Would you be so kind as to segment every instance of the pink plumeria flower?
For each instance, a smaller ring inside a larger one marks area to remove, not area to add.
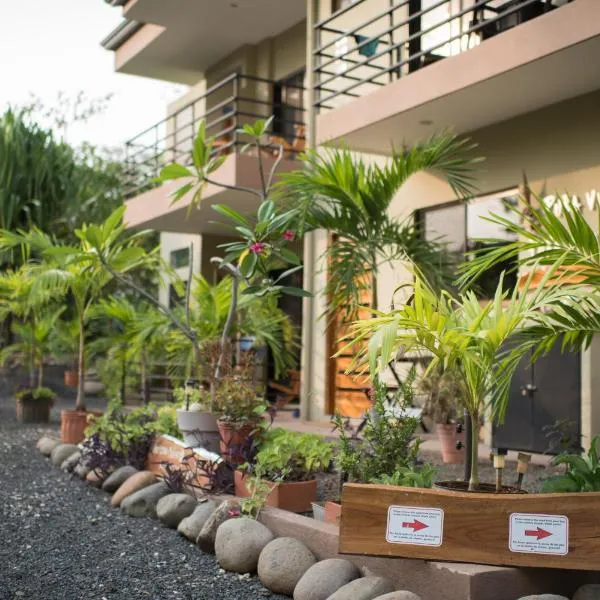
[[[266,244],[261,242],[254,242],[254,243],[250,245],[250,251],[255,254],[260,254],[265,250],[266,246]]]
[[[228,515],[231,517],[239,517],[241,514],[240,510],[235,509],[232,509],[228,510]]]
[[[283,234],[283,239],[286,241],[293,241],[295,237],[295,232],[292,230],[286,230]]]

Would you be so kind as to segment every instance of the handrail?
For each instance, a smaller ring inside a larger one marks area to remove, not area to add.
[[[233,73],[179,108],[173,113],[130,139],[126,144],[126,163],[124,173],[125,196],[130,196],[150,188],[150,184],[140,182],[158,174],[164,165],[175,160],[186,164],[190,161],[193,142],[200,121],[205,121],[208,134],[216,140],[213,149],[214,154],[236,152],[245,147],[248,137],[240,128],[243,124],[274,115],[272,135],[282,136],[291,142],[284,149],[286,156],[294,157],[303,150],[304,135],[300,127],[304,125],[305,106],[273,101],[276,97],[271,93],[273,100],[269,102],[254,91],[254,86],[242,87],[242,82],[254,82],[258,84],[268,84],[273,89],[278,82],[257,76]],[[285,82],[285,88],[303,90],[303,86]],[[272,150],[276,151],[279,146],[271,145]]]
[[[514,14],[520,14],[524,20],[530,20],[546,12],[557,9],[549,0],[527,0],[499,7],[490,5],[491,0],[474,0],[466,7],[461,1],[460,8],[425,28],[421,27],[421,19],[440,7],[454,7],[450,0],[440,0],[414,12],[405,11],[398,22],[391,22],[398,10],[407,7],[409,0],[402,0],[373,15],[371,11],[366,20],[348,30],[332,27],[332,23],[342,15],[349,13],[370,0],[358,0],[322,20],[315,25],[318,41],[313,52],[315,59],[316,91],[315,106],[327,109],[326,103],[339,96],[360,96],[364,90],[355,90],[362,85],[387,85],[382,76],[388,75],[391,82],[395,72],[398,78],[406,73],[399,70],[404,66],[410,65],[408,73],[423,66],[420,62],[422,58],[447,45],[452,45],[451,53],[456,48],[455,44],[465,38],[470,41],[472,34],[484,30],[489,37],[503,32],[502,26],[493,25]],[[389,16],[389,23],[383,24],[382,29],[374,33],[373,26],[363,40],[346,48],[342,53],[324,52],[340,41],[357,34],[366,27],[378,22]],[[433,40],[424,51],[419,41],[422,37],[446,27],[448,35],[440,35],[441,40]],[[363,59],[349,57],[375,41],[377,41],[374,51]],[[351,75],[361,68],[377,69],[377,73]],[[346,65],[341,73],[334,73],[335,69],[325,70],[336,63]],[[320,33],[340,33],[328,38],[325,44],[320,42]],[[401,39],[389,37],[399,30],[403,33]],[[473,12],[473,18],[467,23],[463,18]],[[380,63],[383,58],[389,58],[389,66]],[[525,9],[535,5],[539,8],[524,13]],[[407,52],[401,60],[400,50],[408,48]],[[351,82],[347,87],[338,85],[345,80]],[[447,57],[443,55],[434,55],[436,60]],[[498,28],[489,33],[490,25]],[[452,33],[457,25],[460,33]],[[376,47],[385,42],[381,51]],[[459,53],[470,48],[458,48]],[[516,26],[511,23],[506,28]]]

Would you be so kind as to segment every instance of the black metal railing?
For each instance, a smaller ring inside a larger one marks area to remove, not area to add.
[[[389,9],[375,10],[381,6],[381,0],[356,0],[315,25],[315,104],[318,109],[331,109],[447,57],[466,51],[490,38],[574,0],[389,0]]]
[[[124,190],[127,198],[153,187],[152,180],[166,164],[176,162],[191,165],[193,141],[202,120],[206,125],[207,135],[214,138],[213,152],[221,154],[236,153],[248,143],[248,137],[238,131],[245,124],[274,116],[263,151],[275,155],[283,148],[284,158],[294,158],[305,149],[305,133],[303,100],[304,88],[286,82],[277,82],[249,75],[232,74],[218,83],[171,115],[126,142],[126,165],[124,181]],[[285,88],[287,98],[294,98],[294,104],[280,102],[282,84]],[[257,152],[252,148],[247,152]]]

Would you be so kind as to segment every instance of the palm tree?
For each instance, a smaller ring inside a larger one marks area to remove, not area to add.
[[[493,247],[473,254],[470,260],[462,266],[460,283],[467,287],[486,270],[505,261],[516,261],[520,270],[538,274],[550,271],[554,274],[547,284],[575,294],[584,286],[586,291],[577,303],[570,303],[566,306],[555,306],[553,312],[547,316],[552,327],[531,327],[523,335],[530,337],[535,336],[534,359],[546,353],[561,339],[564,347],[579,348],[589,345],[594,334],[600,332],[600,222],[596,220],[595,227],[591,226],[580,211],[559,199],[555,201],[562,210],[555,212],[556,206],[548,206],[541,197],[528,193],[511,209],[517,218],[509,218],[493,214],[485,219],[516,235],[514,241],[507,244],[505,240]]]
[[[546,312],[549,308],[563,307],[565,311],[585,297],[585,289],[566,290],[544,285],[556,274],[551,269],[545,275],[540,286],[533,290],[530,277],[525,283],[523,293],[516,286],[510,295],[503,291],[502,276],[492,301],[482,303],[471,290],[454,298],[447,292],[436,293],[427,283],[418,278],[411,288],[412,299],[401,308],[354,324],[349,345],[368,341],[368,349],[362,352],[363,357],[368,353],[371,375],[383,371],[400,350],[407,352],[426,352],[433,357],[428,369],[451,369],[458,373],[465,385],[465,394],[462,401],[470,416],[473,444],[469,490],[474,492],[479,487],[477,443],[479,437],[480,419],[488,408],[493,422],[502,422],[507,408],[510,381],[520,361],[537,342],[536,336],[522,337],[523,330],[538,326],[542,331],[553,331],[554,321]]]
[[[65,245],[37,228],[26,231],[0,230],[0,250],[12,250],[19,247],[30,258],[26,268],[32,281],[30,295],[34,299],[45,298],[51,295],[55,298],[61,297],[70,300],[76,315],[78,340],[78,369],[79,379],[75,410],[85,411],[84,374],[85,332],[91,309],[113,278],[113,273],[122,273],[148,264],[146,251],[137,245],[140,236],[126,236],[123,222],[124,206],[112,213],[106,221],[98,225],[86,225],[75,231],[80,243],[76,245]],[[104,268],[104,264],[110,265],[110,271]]]
[[[377,276],[382,265],[397,260],[407,260],[431,282],[442,285],[444,276],[444,254],[439,244],[425,241],[412,220],[401,220],[390,215],[389,208],[395,196],[411,176],[422,171],[434,172],[447,181],[458,198],[465,199],[472,195],[474,188],[473,168],[478,159],[470,157],[474,146],[468,139],[460,139],[452,135],[440,134],[419,145],[399,152],[394,151],[390,161],[383,166],[365,161],[350,150],[327,149],[309,152],[304,158],[305,169],[282,175],[278,193],[295,205],[299,205],[304,225],[307,229],[321,228],[329,230],[334,237],[325,254],[328,264],[337,266],[329,269],[325,293],[329,299],[329,311],[341,310],[347,318],[354,318],[361,303],[362,291],[372,288],[371,308],[377,308]]]

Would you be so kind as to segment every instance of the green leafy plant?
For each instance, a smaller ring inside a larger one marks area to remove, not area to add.
[[[188,386],[177,388],[173,391],[173,397],[178,406],[184,407],[188,410],[192,410],[198,412],[209,411],[211,404],[210,394],[202,387],[195,387]]]
[[[15,394],[16,400],[32,400],[44,402],[50,401],[54,401],[56,397],[56,393],[52,389],[45,387],[39,387],[31,389],[20,390]]]
[[[235,423],[256,422],[260,420],[267,408],[267,404],[262,396],[258,394],[256,388],[249,379],[242,374],[234,373],[223,378],[217,390],[217,401],[222,420]]]
[[[169,435],[173,437],[180,438],[182,437],[178,426],[176,410],[175,406],[165,405],[158,408],[156,412],[155,429],[156,433]]]
[[[466,393],[464,381],[457,370],[449,369],[445,371],[438,367],[429,371],[418,380],[418,389],[427,395],[427,399],[423,407],[423,415],[431,418],[435,424],[450,424],[461,418],[462,398]]]
[[[410,375],[393,397],[391,412],[387,406],[387,386],[376,377],[374,383],[374,401],[372,409],[366,416],[366,424],[363,430],[361,439],[354,439],[349,436],[338,413],[333,419],[339,435],[339,447],[336,459],[337,467],[349,481],[361,483],[372,483],[392,474],[415,470],[420,441],[415,435],[419,423],[419,419],[402,414],[403,410],[412,404],[415,373],[413,369]]]
[[[566,492],[596,492],[600,491],[600,462],[598,452],[598,447],[600,443],[600,436],[595,436],[591,442],[588,452],[582,456],[575,454],[561,454],[553,459],[552,464],[556,466],[563,464],[566,468],[566,473],[554,476],[547,479],[543,482],[542,491],[547,493]]]
[[[400,468],[390,475],[383,475],[372,480],[371,483],[399,486],[421,488],[431,488],[437,475],[437,469],[431,465],[426,464],[420,467],[406,467]]]
[[[262,437],[254,461],[243,466],[244,469],[250,472],[270,481],[306,481],[314,478],[315,473],[329,468],[333,455],[333,446],[318,434],[302,434],[279,428],[268,430]]]
[[[249,518],[258,519],[260,512],[266,504],[268,496],[272,492],[274,480],[266,481],[264,475],[258,468],[253,475],[245,479],[245,484],[249,492],[249,496],[240,500],[241,514]]]

